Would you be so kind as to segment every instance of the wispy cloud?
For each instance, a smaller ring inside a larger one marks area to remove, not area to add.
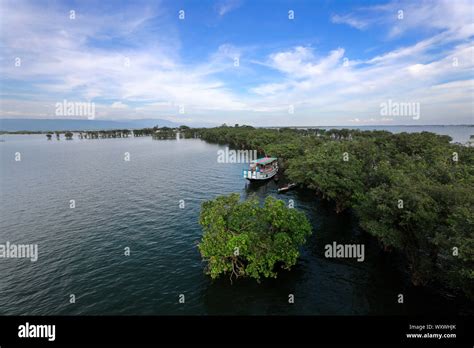
[[[346,24],[357,29],[362,30],[368,27],[369,23],[365,20],[360,18],[357,18],[351,14],[341,15],[336,14],[331,17],[331,21],[334,23],[339,24]]]
[[[356,8],[353,12],[341,14],[334,14],[331,18],[332,22],[338,24],[345,24],[360,30],[364,30],[370,27],[376,27],[380,30],[386,31],[388,39],[398,37],[409,31],[424,29],[432,29],[458,31],[473,26],[472,14],[473,8],[472,1],[468,0],[459,0],[455,1],[445,0],[423,0],[414,2],[406,0],[391,1],[381,5],[367,6]]]
[[[216,8],[217,12],[219,16],[223,16],[232,11],[238,8],[242,5],[242,0],[222,0],[217,3]]]

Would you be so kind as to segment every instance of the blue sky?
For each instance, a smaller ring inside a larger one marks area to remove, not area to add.
[[[55,104],[62,101],[96,103],[96,119],[113,119],[162,118],[181,123],[276,125],[316,125],[472,124],[474,120],[473,37],[473,5],[471,1],[288,1],[252,0],[188,1],[18,1],[3,0],[0,4],[2,15],[0,38],[1,99],[0,118],[55,118]],[[420,118],[403,115],[381,115],[381,104],[392,103],[419,104]],[[15,66],[18,57],[22,60],[20,66]],[[184,19],[179,18],[180,11],[184,11]],[[293,11],[294,19],[289,18],[289,11]],[[76,18],[69,18],[73,10]]]

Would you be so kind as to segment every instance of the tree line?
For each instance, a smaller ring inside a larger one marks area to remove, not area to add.
[[[183,137],[195,137],[195,133],[190,131],[192,130],[188,127],[183,125],[177,128],[163,127],[156,126],[151,128],[133,129],[134,130],[125,129],[105,130],[87,131],[75,131],[74,133],[70,131],[64,131],[46,132],[46,138],[51,141],[54,135],[58,141],[63,133],[66,140],[72,140],[75,132],[79,139],[97,139],[116,138],[141,137],[150,136],[154,139],[175,139],[178,132]],[[40,134],[43,132],[37,132],[33,134]],[[22,131],[21,134],[25,134]]]

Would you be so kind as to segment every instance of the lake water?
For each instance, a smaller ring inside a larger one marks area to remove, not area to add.
[[[359,232],[351,214],[338,215],[307,192],[294,190],[284,195],[276,194],[277,184],[272,181],[265,185],[254,186],[241,179],[242,164],[217,164],[217,150],[224,147],[193,139],[157,141],[147,138],[47,141],[44,135],[34,136],[7,135],[0,144],[0,243],[38,244],[39,256],[37,263],[24,259],[0,259],[0,314],[35,315],[125,314],[129,315],[212,314],[307,314],[324,315],[435,313],[449,314],[470,311],[465,304],[447,300],[410,286],[397,271],[392,261],[382,254],[372,240]],[[270,194],[286,200],[294,199],[296,209],[304,211],[313,223],[314,233],[302,251],[302,256],[293,270],[280,273],[276,280],[266,280],[259,284],[251,280],[237,280],[232,285],[226,277],[213,282],[203,272],[204,266],[196,245],[203,234],[197,222],[202,201],[237,191],[244,197],[253,193],[263,197]],[[366,260],[358,263],[355,259],[325,259],[323,245],[333,243],[366,243]],[[401,305],[396,302],[398,293],[405,294],[405,304]],[[288,304],[288,294],[295,294],[295,304]],[[178,303],[179,294],[185,294],[185,304]],[[76,296],[76,304],[69,303],[70,293]],[[124,256],[125,247],[130,247],[131,256]],[[15,161],[16,152],[21,153],[21,161]],[[130,161],[124,161],[125,152],[130,153]],[[75,200],[75,209],[70,209],[70,200]],[[185,208],[179,208],[180,200],[184,200]]]

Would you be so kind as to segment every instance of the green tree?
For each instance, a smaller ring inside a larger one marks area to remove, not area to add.
[[[347,143],[339,142],[327,142],[311,150],[306,150],[303,156],[292,158],[289,162],[287,173],[290,179],[294,182],[301,183],[317,192],[325,199],[336,202],[336,211],[339,212],[349,207],[353,201],[354,196],[363,190],[362,173],[362,162],[360,158],[354,155]]]
[[[199,221],[203,229],[203,237],[199,247],[202,256],[208,263],[206,272],[214,279],[227,273],[231,279],[241,277],[251,277],[258,281],[262,278],[276,278],[278,266],[285,269],[289,269],[296,264],[299,254],[299,248],[311,234],[311,226],[305,215],[297,210],[286,207],[284,202],[271,197],[267,197],[262,207],[255,196],[241,203],[239,194],[233,194],[226,196],[220,196],[213,200],[203,203]]]

